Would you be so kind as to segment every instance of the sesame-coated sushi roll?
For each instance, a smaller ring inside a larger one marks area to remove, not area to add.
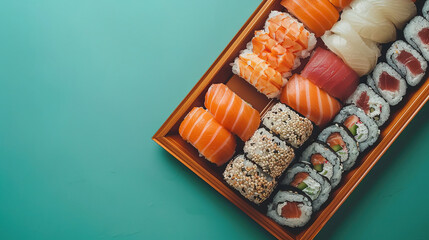
[[[266,200],[271,194],[273,190],[277,183],[276,180],[269,175],[264,172],[259,166],[245,158],[244,155],[239,155],[228,164],[223,174],[225,181],[232,187],[242,194],[246,198],[255,204],[259,204]]]
[[[264,60],[260,58],[254,53],[247,49],[242,51],[238,58],[237,57],[232,65],[232,69],[233,73],[239,76],[255,87],[258,91],[265,95],[269,98],[276,98],[280,95],[282,86],[286,83],[279,72],[274,69]]]
[[[304,144],[312,134],[313,130],[313,126],[311,122],[307,119],[298,115],[298,114],[282,103],[278,103],[273,106],[271,110],[266,113],[262,119],[262,124],[273,133],[278,135],[281,139],[285,141],[293,147],[297,148]]]
[[[297,188],[305,193],[313,202],[313,210],[315,211],[319,210],[319,209],[328,198],[331,190],[331,186],[328,179],[319,174],[307,164],[303,163],[297,163],[288,168],[285,174],[285,178],[283,180],[279,185],[288,185]]]
[[[343,165],[343,170],[348,171],[354,166],[359,154],[359,143],[355,140],[353,135],[342,125],[338,124],[334,124],[326,128],[319,134],[318,139],[319,140],[326,143],[336,152],[340,159]]]
[[[406,93],[407,86],[406,81],[402,78],[400,74],[398,73],[391,67],[387,63],[381,62],[376,65],[374,70],[371,75],[368,75],[367,80],[368,85],[371,87],[379,94],[392,106],[397,105],[403,98]]]
[[[294,228],[298,227],[302,227],[307,224],[310,220],[313,212],[311,200],[304,194],[286,187],[280,187],[280,189],[274,197],[272,202],[268,206],[267,216],[273,219],[279,224],[283,226]]]
[[[348,104],[353,104],[360,108],[370,117],[376,122],[379,127],[383,125],[388,119],[390,115],[390,107],[388,103],[373,90],[367,85],[362,83],[358,87],[354,93],[350,97],[346,102]]]
[[[334,188],[338,185],[341,180],[343,169],[340,159],[336,153],[325,143],[317,141],[309,145],[303,152],[298,162],[303,162],[308,164],[321,175],[325,177],[330,181],[332,188]]]
[[[420,16],[416,16],[408,23],[404,30],[404,35],[407,42],[417,50],[421,53],[424,58],[429,61],[429,21],[424,18]]]
[[[335,117],[334,122],[340,123],[347,127],[354,138],[359,144],[360,153],[362,152],[375,143],[379,136],[380,132],[376,123],[373,119],[369,117],[359,108],[353,105],[350,105],[343,108],[337,116]]]
[[[294,150],[290,147],[283,141],[274,136],[263,128],[259,128],[255,133],[245,144],[244,148],[244,152],[248,159],[259,165],[264,172],[275,178],[281,175],[284,171],[289,165],[294,158]]]
[[[423,57],[413,48],[408,44],[401,40],[397,40],[399,41],[394,42],[387,52],[386,57],[388,64],[390,65],[406,79],[407,83],[411,86],[416,86],[423,78],[426,72],[427,67],[427,63]]]

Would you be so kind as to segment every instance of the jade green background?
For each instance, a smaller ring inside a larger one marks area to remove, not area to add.
[[[0,2],[0,239],[197,239],[271,239],[272,236],[152,141],[151,137],[208,68],[259,4],[258,0],[226,0],[206,1],[194,0],[172,1],[104,0],[54,0],[24,1],[16,0]],[[429,105],[422,110],[315,239],[376,239],[382,235],[387,239],[428,239],[428,208],[429,196],[427,188],[429,125]]]

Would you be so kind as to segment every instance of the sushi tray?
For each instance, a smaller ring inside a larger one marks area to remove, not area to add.
[[[429,59],[429,0],[264,0],[204,75],[155,134],[152,139],[278,239],[313,239],[429,99],[428,63]]]

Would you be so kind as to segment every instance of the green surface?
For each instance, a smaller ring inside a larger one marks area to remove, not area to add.
[[[53,0],[23,1],[2,1],[0,8],[0,239],[226,239],[271,239],[271,235],[153,142],[151,137],[208,68],[259,4],[257,0],[176,1],[98,0]],[[428,239],[429,216],[427,183],[429,126],[427,122],[429,109],[426,105],[422,110],[321,232],[316,239],[376,239],[382,235],[387,239]]]

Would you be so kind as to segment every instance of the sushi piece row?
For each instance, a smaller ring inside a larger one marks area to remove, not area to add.
[[[287,83],[287,78],[292,75],[292,71],[300,65],[300,58],[304,58],[308,57],[315,46],[317,42],[316,38],[314,34],[305,29],[304,25],[287,13],[276,11],[272,11],[267,19],[263,30],[256,31],[252,40],[247,44],[247,48],[241,52],[232,64],[232,69],[233,73],[239,76],[255,87],[260,92],[270,98],[278,98],[284,85]]]
[[[396,29],[402,29],[407,22],[409,20],[416,15],[417,9],[413,1],[409,0],[355,0],[351,2],[349,7],[345,8],[341,15],[341,20],[334,25],[331,30],[323,35],[322,39],[327,47],[341,58],[354,70],[361,76],[368,74],[374,68],[381,53],[380,48],[378,44],[391,42],[396,39]]]
[[[292,162],[295,157],[295,153],[294,148],[298,148],[304,144],[310,137],[313,131],[313,126],[311,122],[298,114],[283,104],[277,102],[265,115],[262,119],[262,125],[249,140],[245,142],[242,154],[234,158],[227,166],[223,174],[224,180],[233,188],[250,201],[256,204],[260,204],[266,200],[271,194],[276,186],[280,177]]]
[[[351,170],[355,165],[360,153],[364,151],[376,142],[379,136],[380,131],[375,121],[369,117],[360,109],[352,104],[344,107],[334,119],[334,123],[326,128],[318,135],[317,140],[305,148],[297,162],[286,170],[283,180],[279,183],[280,189],[274,197],[272,202],[268,206],[267,215],[281,225],[289,227],[303,227],[312,218],[307,216],[317,212],[328,199],[331,191],[340,183],[343,172]],[[290,196],[294,195],[294,199],[300,199],[300,201],[293,201],[292,198],[285,198],[286,195]],[[308,209],[303,212],[306,207]]]
[[[220,166],[224,164],[232,158],[235,152],[236,146],[236,140],[233,134],[235,134],[244,141],[248,140],[256,130],[260,123],[260,113],[252,107],[232,91],[225,84],[213,84],[207,91],[204,104],[207,110],[201,107],[194,107],[185,117],[179,127],[179,135],[186,141],[193,145],[199,152],[203,156],[210,162]]]

